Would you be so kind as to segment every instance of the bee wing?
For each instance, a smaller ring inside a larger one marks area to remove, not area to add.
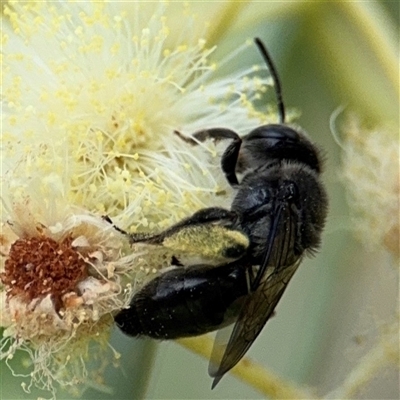
[[[272,315],[290,280],[300,264],[300,258],[293,262],[293,248],[295,241],[297,219],[291,211],[289,204],[285,203],[279,206],[271,219],[271,225],[268,245],[258,272],[251,286],[251,292],[245,299],[237,320],[234,326],[228,342],[223,344],[226,333],[217,332],[209,366],[209,374],[214,378],[212,389],[216,386],[225,373],[235,366],[248,350],[268,320]]]

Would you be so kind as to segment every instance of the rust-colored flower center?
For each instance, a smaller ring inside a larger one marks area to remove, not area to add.
[[[17,240],[12,245],[7,259],[5,262],[5,270],[0,276],[1,281],[6,287],[8,297],[19,295],[24,298],[27,302],[37,298],[42,298],[51,293],[54,302],[59,303],[62,295],[75,289],[77,283],[87,276],[87,264],[71,245],[73,239],[69,237],[60,242],[47,237],[32,237]]]

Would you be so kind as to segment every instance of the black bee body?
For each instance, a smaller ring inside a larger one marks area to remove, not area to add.
[[[228,343],[222,341],[218,331],[208,373],[214,378],[213,388],[222,376],[240,361],[274,312],[275,308],[305,254],[313,253],[319,246],[327,211],[328,202],[325,190],[320,180],[322,162],[317,148],[301,131],[285,124],[285,112],[281,96],[280,83],[273,64],[263,44],[256,38],[256,43],[269,67],[275,83],[281,122],[258,127],[242,138],[232,130],[224,128],[215,128],[197,132],[190,137],[174,132],[188,143],[194,145],[207,139],[220,140],[231,140],[221,159],[221,167],[228,181],[237,191],[230,210],[219,208],[205,208],[157,235],[130,235],[132,243],[144,242],[176,249],[179,254],[184,250],[218,260],[214,265],[205,261],[200,264],[185,262],[183,266],[164,272],[149,282],[133,297],[129,308],[120,312],[115,319],[121,330],[132,336],[143,335],[164,339],[198,335],[218,329],[235,321]],[[243,177],[239,183],[236,173]]]
[[[133,336],[144,335],[157,339],[173,339],[185,336],[197,336],[220,328],[233,322],[240,308],[240,304],[237,299],[247,294],[249,290],[246,277],[246,270],[243,266],[236,264],[229,264],[216,267],[211,267],[203,265],[192,266],[188,268],[178,267],[168,270],[155,278],[134,296],[129,308],[120,312],[115,320],[123,330]]]
[[[250,238],[249,261],[250,265],[260,265],[265,251],[266,241],[271,229],[271,221],[278,204],[290,210],[282,210],[290,214],[291,223],[294,230],[292,247],[288,255],[284,265],[291,265],[306,251],[312,251],[318,248],[320,241],[320,236],[324,223],[326,212],[326,195],[319,179],[318,173],[310,168],[307,164],[285,160],[260,168],[246,175],[242,180],[230,210],[241,216],[239,223],[233,227],[246,234]]]

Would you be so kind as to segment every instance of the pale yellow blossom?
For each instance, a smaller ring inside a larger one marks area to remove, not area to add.
[[[159,230],[203,207],[228,205],[231,192],[220,169],[219,159],[224,144],[203,143],[198,146],[188,146],[174,131],[187,135],[210,127],[225,126],[243,134],[261,123],[276,120],[275,116],[255,109],[252,102],[265,92],[269,82],[264,68],[249,68],[220,79],[215,78],[218,67],[250,48],[246,42],[229,58],[217,63],[213,60],[213,51],[204,40],[189,32],[196,19],[183,9],[181,39],[169,40],[170,29],[165,16],[168,5],[162,3],[152,6],[151,14],[145,3],[135,3],[133,20],[115,4],[103,2],[13,2],[5,7],[2,40],[3,97],[2,102],[2,204],[1,325],[5,327],[0,356],[10,362],[16,349],[26,349],[32,360],[30,380],[38,386],[55,392],[53,381],[72,386],[97,376],[85,368],[90,345],[97,344],[98,372],[103,370],[108,337],[113,324],[113,314],[127,305],[132,294],[152,274],[170,263],[168,253],[130,247],[124,236],[101,216],[109,215],[118,226],[133,232]]]
[[[353,115],[343,129],[343,138],[340,143],[343,149],[342,155],[343,165],[343,176],[346,186],[349,203],[353,211],[354,231],[364,244],[371,250],[384,247],[397,257],[399,256],[399,205],[400,183],[399,168],[400,152],[398,139],[396,135],[395,128],[390,125],[372,128],[363,127],[361,123]]]

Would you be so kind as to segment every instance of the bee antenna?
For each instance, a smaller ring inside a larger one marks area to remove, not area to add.
[[[280,119],[280,123],[283,124],[285,123],[285,109],[283,101],[282,94],[280,79],[272,59],[263,43],[259,38],[255,38],[254,40],[263,58],[266,63],[274,82],[274,86],[277,99],[277,103]]]

